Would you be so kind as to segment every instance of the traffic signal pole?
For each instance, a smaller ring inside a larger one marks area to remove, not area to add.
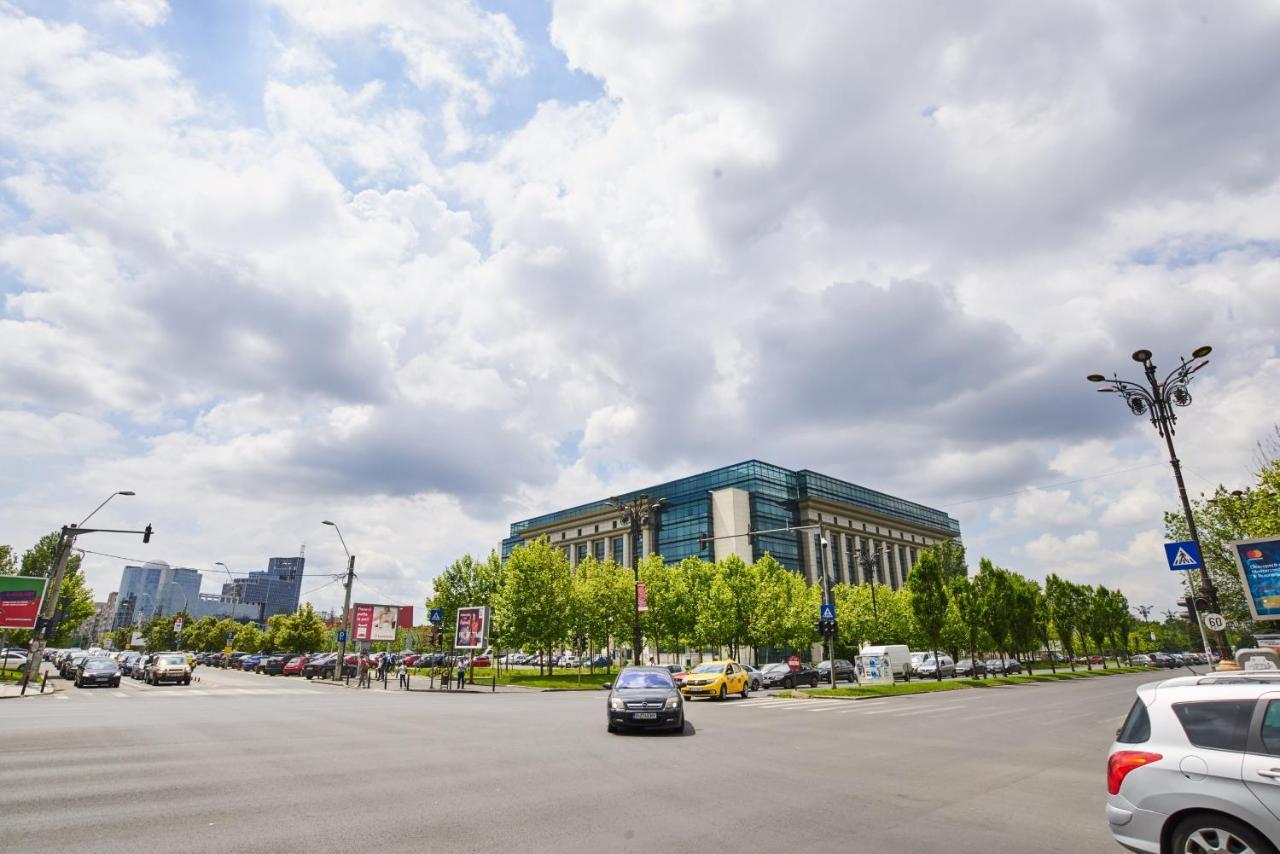
[[[52,579],[49,583],[30,644],[30,655],[26,672],[23,678],[20,694],[25,695],[29,680],[38,676],[43,660],[43,654],[46,644],[47,628],[56,610],[62,584],[72,548],[74,544],[77,529],[75,525],[67,525],[60,530],[59,549]]]

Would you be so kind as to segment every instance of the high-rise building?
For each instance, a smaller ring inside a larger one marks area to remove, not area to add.
[[[223,598],[246,604],[258,604],[262,606],[260,619],[264,621],[276,614],[292,614],[298,609],[305,562],[305,557],[270,557],[267,570],[249,572],[246,577],[236,579],[223,585],[222,594]]]
[[[501,549],[504,559],[519,543],[545,536],[576,565],[590,555],[630,566],[637,555],[655,553],[672,563],[693,555],[719,561],[733,553],[750,563],[768,552],[787,568],[804,574],[812,582],[820,578],[819,562],[837,582],[862,583],[867,581],[859,554],[875,555],[878,581],[900,589],[923,549],[942,539],[959,539],[959,523],[945,512],[808,470],[791,470],[753,460],[620,495],[624,502],[643,494],[666,501],[635,544],[619,512],[603,499],[513,523]]]

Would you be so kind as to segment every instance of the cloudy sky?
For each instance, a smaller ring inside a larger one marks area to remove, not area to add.
[[[219,2],[0,2],[0,541],[24,548],[43,532],[79,519],[114,489],[133,489],[94,519],[108,527],[156,526],[153,543],[101,534],[80,543],[96,551],[205,568],[220,560],[243,572],[306,545],[311,600],[332,607],[343,551],[321,518],[339,521],[363,576],[355,597],[418,601],[451,558],[494,548],[512,520],[752,457],[830,474],[947,509],[960,520],[969,551],[1039,578],[1052,571],[1125,588],[1132,601],[1169,605],[1177,590],[1163,562],[1161,512],[1178,501],[1155,431],[1083,380],[1092,371],[1135,373],[1129,353],[1147,346],[1164,369],[1202,342],[1216,347],[1177,432],[1192,492],[1246,482],[1254,445],[1273,426],[1280,394],[1280,7],[1270,3],[899,4],[722,2]],[[100,599],[117,585],[122,560],[90,554],[85,565]]]

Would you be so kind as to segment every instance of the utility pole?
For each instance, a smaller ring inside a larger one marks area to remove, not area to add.
[[[46,591],[45,596],[30,643],[30,654],[27,670],[23,678],[21,692],[24,696],[29,681],[38,675],[43,659],[43,654],[46,644],[46,630],[56,611],[61,587],[78,527],[73,524],[63,526],[60,533],[59,547],[53,576]]]
[[[339,654],[334,671],[335,681],[341,681],[345,662],[346,639],[351,631],[350,619],[351,594],[354,575],[355,555],[349,555],[347,571],[344,585],[345,589],[341,638],[339,642]]]
[[[829,545],[827,539],[819,534],[821,546],[820,558],[821,562],[820,570],[823,578],[823,599],[825,604],[834,606],[831,595],[830,586],[830,578],[827,571]],[[824,633],[827,637],[826,644],[828,648],[828,659],[830,666],[830,679],[832,688],[836,688],[835,635],[834,626],[824,626]]]

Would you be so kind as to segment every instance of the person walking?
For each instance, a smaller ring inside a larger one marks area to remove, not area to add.
[[[408,668],[402,659],[398,667],[398,678],[400,688],[407,689],[408,685]]]
[[[463,689],[465,686],[467,663],[466,659],[459,657],[457,664],[457,689]]]

